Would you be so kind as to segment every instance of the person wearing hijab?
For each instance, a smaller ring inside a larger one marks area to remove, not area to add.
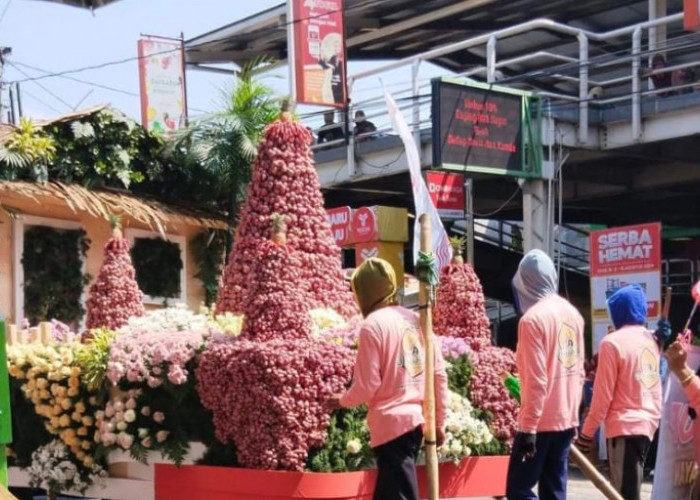
[[[360,328],[358,350],[352,384],[345,394],[335,396],[328,404],[332,408],[368,405],[367,423],[370,431],[370,443],[376,458],[378,473],[373,500],[419,500],[415,464],[423,438],[423,404],[425,393],[425,356],[422,336],[417,314],[397,305],[397,283],[393,268],[386,260],[372,257],[362,263],[352,275],[351,283],[355,298],[364,318]],[[440,349],[435,348],[435,389],[437,445],[441,445],[444,440],[444,421],[448,395],[446,367]]]
[[[518,418],[518,429],[513,443],[507,478],[507,499],[512,500],[527,500],[539,498],[531,491],[537,483],[539,497],[548,500],[566,500],[569,449],[579,422],[578,413],[584,381],[584,364],[583,317],[567,300],[558,295],[558,277],[553,263],[546,253],[534,249],[524,256],[512,281],[516,306],[522,315],[518,325],[518,341],[516,353],[516,362],[521,384],[521,406]]]
[[[647,298],[642,288],[636,284],[625,286],[612,294],[608,300],[608,308],[616,330],[602,339],[600,344],[597,370],[591,407],[576,445],[584,453],[591,449],[592,437],[600,425],[604,423],[610,469],[611,482],[625,500],[639,500],[645,459],[652,440],[660,421],[662,401],[660,367],[660,349],[654,334],[645,327],[647,312]]]

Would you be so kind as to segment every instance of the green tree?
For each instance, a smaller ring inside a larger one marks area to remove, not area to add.
[[[239,205],[244,198],[259,140],[266,125],[278,118],[282,105],[274,95],[272,89],[254,76],[255,70],[269,61],[257,60],[243,67],[231,87],[224,92],[223,109],[196,121],[175,136],[169,146],[168,151],[175,158],[184,154],[188,167],[188,174],[196,184],[208,184],[201,194],[216,201],[219,210],[227,212],[230,223],[235,222]]]
[[[56,144],[53,138],[44,133],[42,129],[33,125],[29,119],[23,118],[17,128],[13,130],[5,144],[0,146],[0,180],[15,180],[19,178],[29,178],[41,181],[47,181],[47,165],[55,158],[56,150]]]

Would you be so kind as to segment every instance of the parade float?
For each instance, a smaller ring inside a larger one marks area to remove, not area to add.
[[[11,485],[29,484],[45,489],[51,499],[62,492],[83,493],[102,498],[208,499],[263,498],[371,498],[375,475],[363,408],[328,412],[324,402],[350,382],[361,322],[340,265],[340,252],[332,236],[312,158],[309,132],[286,115],[266,128],[260,145],[215,309],[194,312],[182,306],[144,312],[124,240],[117,230],[105,248],[104,264],[87,300],[90,332],[74,332],[58,322],[42,324],[39,329],[23,326],[9,328],[8,355],[15,441],[11,447]],[[472,268],[459,259],[459,248],[451,265],[442,270],[436,312],[437,343],[447,361],[450,389],[445,442],[439,450],[441,498],[504,495],[508,450],[513,434],[516,403],[502,384],[503,373],[515,373],[513,352],[491,345],[481,286]],[[66,469],[55,475],[53,463],[60,463]]]

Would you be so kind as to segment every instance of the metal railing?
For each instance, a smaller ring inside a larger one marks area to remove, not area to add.
[[[442,76],[462,76],[467,78],[482,74],[489,83],[496,82],[499,69],[533,61],[551,60],[553,65],[497,82],[506,85],[527,85],[536,89],[542,78],[579,87],[569,92],[538,91],[538,95],[560,105],[566,103],[577,111],[577,141],[583,146],[589,143],[590,109],[626,102],[631,106],[631,131],[634,142],[641,138],[642,114],[642,100],[656,95],[692,89],[699,84],[694,82],[682,82],[670,87],[644,90],[642,83],[656,75],[700,66],[700,57],[687,53],[700,44],[700,39],[687,43],[689,35],[668,38],[662,43],[657,39],[656,29],[682,23],[683,13],[676,14],[600,33],[573,27],[547,19],[538,19],[433,49],[423,53],[393,61],[349,76],[348,87],[352,105],[349,109],[347,118],[341,117],[349,133],[342,139],[314,147],[324,149],[347,145],[348,174],[351,178],[357,175],[354,158],[357,139],[367,140],[392,132],[384,103],[382,78],[400,70],[410,70],[410,77],[386,87],[405,111],[409,111],[412,117],[410,124],[416,134],[431,127],[430,106],[430,78],[420,78],[421,64],[456,52],[479,48],[485,51],[484,64],[456,75],[446,70]],[[561,54],[544,51],[498,60],[498,42],[506,38],[525,35],[535,31],[546,31],[569,37],[577,47],[576,54]],[[642,71],[642,60],[658,53],[671,54],[675,52],[682,53],[694,60]],[[354,110],[364,110],[367,119],[376,125],[377,131],[362,137],[355,137],[351,130]],[[602,56],[590,57],[589,44],[593,42],[618,47],[627,40],[627,49]],[[590,93],[594,87],[617,90],[620,95],[604,96]],[[359,82],[376,82],[374,89],[358,89]],[[321,112],[308,118],[318,123]],[[360,93],[372,92],[369,97],[361,98]],[[603,78],[592,78],[597,74]]]

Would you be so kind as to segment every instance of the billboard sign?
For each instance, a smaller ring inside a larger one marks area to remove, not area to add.
[[[429,171],[426,175],[426,181],[429,194],[441,218],[446,219],[463,219],[465,216],[465,194],[464,175],[437,171]]]
[[[291,2],[293,58],[293,83],[296,93],[296,101],[300,103],[338,107],[343,108],[347,102],[344,21],[344,9],[343,0],[287,0]]]
[[[182,42],[178,41],[152,38],[138,40],[139,70],[142,124],[148,131],[167,132],[172,132],[186,125],[184,60]]]

